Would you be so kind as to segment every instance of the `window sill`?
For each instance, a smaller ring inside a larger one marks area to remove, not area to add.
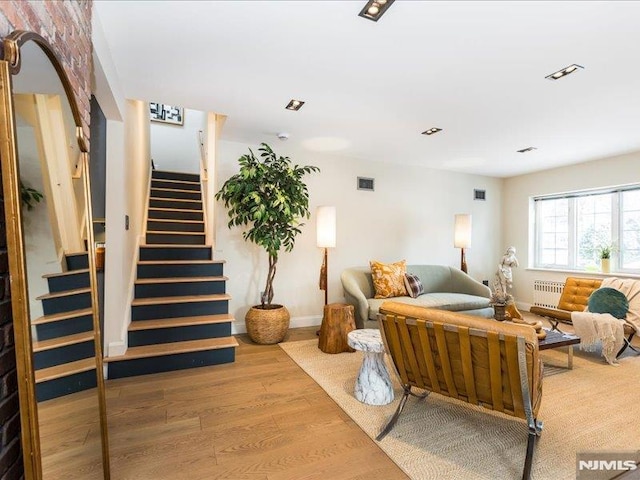
[[[533,267],[525,269],[528,271],[537,271],[551,273],[559,273],[568,274],[591,277],[598,278],[606,278],[611,277],[640,279],[640,274],[635,273],[617,272],[613,272],[607,273],[582,270],[557,269],[545,268],[534,268]]]

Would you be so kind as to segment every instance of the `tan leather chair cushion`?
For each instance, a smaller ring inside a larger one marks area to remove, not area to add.
[[[584,311],[586,308],[588,303],[588,299],[592,292],[600,287],[602,280],[600,279],[592,279],[572,277],[568,277],[566,280],[565,285],[558,304],[558,310],[575,311]]]

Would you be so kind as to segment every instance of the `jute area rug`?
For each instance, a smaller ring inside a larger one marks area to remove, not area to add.
[[[626,355],[617,367],[608,365],[595,353],[582,352],[576,347],[573,370],[544,377],[543,395],[539,418],[545,424],[536,448],[532,473],[533,479],[574,479],[576,475],[576,452],[633,451],[640,449],[640,356]],[[411,479],[517,479],[521,477],[526,448],[527,428],[524,421],[437,395],[433,393],[421,402],[411,396],[394,429],[378,445]],[[338,405],[373,439],[398,406],[401,390],[395,374],[390,370],[395,386],[395,400],[387,406],[368,406],[353,397],[354,382],[362,360],[362,352],[326,354],[317,349],[317,339],[280,344],[281,348],[335,400]],[[566,364],[567,357],[566,349],[541,351],[545,363]]]

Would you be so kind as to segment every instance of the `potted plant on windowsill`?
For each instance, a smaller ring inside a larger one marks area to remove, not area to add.
[[[274,295],[273,285],[280,250],[290,251],[294,248],[295,237],[300,233],[303,225],[299,220],[310,217],[308,188],[302,179],[305,174],[319,171],[318,167],[292,165],[290,158],[276,155],[268,144],[262,143],[259,149],[261,159],[257,158],[251,150],[239,158],[240,171],[227,180],[216,194],[215,199],[223,201],[229,216],[228,227],[238,226],[246,227],[242,237],[265,249],[268,255],[269,267],[264,290],[261,296],[261,304],[251,307],[245,318],[247,333],[254,342],[262,344],[271,344],[281,342],[286,335],[289,325],[289,314],[285,306],[272,303]]]
[[[601,273],[610,273],[610,259],[612,251],[612,245],[603,245],[598,247],[598,255],[600,259],[601,265]]]

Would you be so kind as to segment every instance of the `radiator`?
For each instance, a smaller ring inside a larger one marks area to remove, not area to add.
[[[556,308],[558,304],[564,286],[564,282],[544,280],[534,280],[533,305],[550,308]]]

